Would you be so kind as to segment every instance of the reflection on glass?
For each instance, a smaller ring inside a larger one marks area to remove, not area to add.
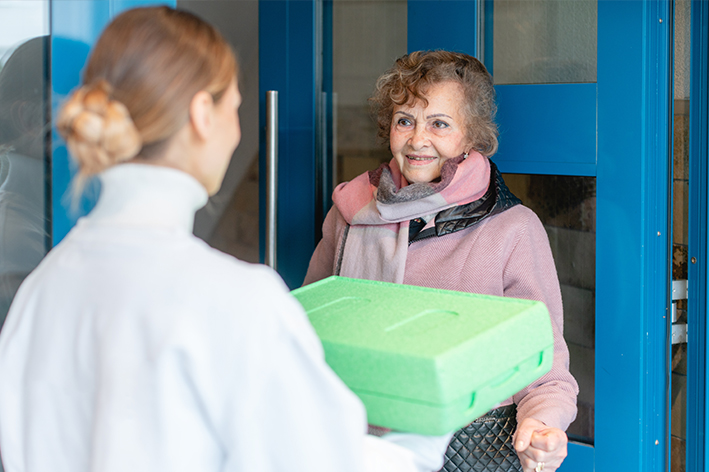
[[[673,177],[673,231],[672,280],[688,280],[688,250],[689,154],[690,54],[691,0],[675,0],[674,5],[674,116]],[[686,468],[687,388],[687,344],[672,344],[671,403],[670,472],[684,472]],[[677,322],[687,323],[687,300],[677,300],[676,304]]]
[[[376,125],[369,112],[368,100],[374,89],[377,78],[394,64],[395,59],[407,53],[407,0],[391,0],[375,2],[364,2],[357,0],[334,0],[333,6],[333,90],[336,97],[336,125],[335,164],[336,174],[334,178],[335,184],[352,179],[365,171],[377,168],[381,162],[386,162],[392,157],[387,148],[378,144]]]
[[[48,240],[45,201],[45,159],[48,147],[48,87],[47,76],[48,36],[41,36],[22,43],[8,52],[9,56],[0,71],[0,229],[0,323],[4,321],[11,302],[21,282],[37,265],[46,253]]]
[[[239,109],[240,123],[242,134],[241,141],[233,156],[220,191],[209,200],[208,204],[196,214],[194,233],[213,247],[248,262],[259,262],[259,177],[258,172],[259,120],[258,91],[259,83],[258,39],[258,2],[211,0],[177,0],[177,7],[191,11],[215,26],[235,50],[239,63],[239,88],[242,98],[242,103]]]
[[[492,39],[488,36],[485,41],[492,41],[493,46],[492,71],[496,84],[592,83],[596,81],[597,47],[597,0],[496,0],[487,6],[486,15],[493,15]],[[491,58],[486,58],[488,65]]]
[[[691,0],[675,0],[674,5],[674,91],[674,99],[689,99],[690,58]]]
[[[578,411],[577,418],[567,431],[569,438],[592,443],[594,438],[595,344],[595,260],[596,180],[592,177],[504,174],[505,181],[514,194],[538,215],[547,230],[558,273],[564,306],[564,333],[570,352],[570,370],[579,383]]]

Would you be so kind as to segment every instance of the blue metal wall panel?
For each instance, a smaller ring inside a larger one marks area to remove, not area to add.
[[[498,153],[493,158],[503,172],[543,174],[596,176],[596,83],[585,84],[504,85],[496,86],[498,105],[497,120],[500,132]]]
[[[277,90],[279,94],[279,120],[278,195],[278,233],[277,237],[278,271],[291,289],[301,285],[315,244],[314,218],[315,210],[315,153],[316,149],[315,76],[315,1],[289,1],[275,0],[259,2],[260,108],[260,129],[265,130],[265,95],[267,90]],[[265,161],[260,159],[261,256],[263,261],[265,226]],[[261,134],[261,155],[265,156],[265,135]]]
[[[660,18],[667,20],[668,4],[663,1],[626,2],[622,1],[598,2],[598,103],[596,349],[596,407],[595,425],[596,469],[632,471],[665,470],[668,433],[666,421],[667,385],[665,306],[660,306],[658,299],[667,292],[666,254],[667,223],[667,174],[662,178],[662,169],[667,170],[668,91],[663,86],[667,79],[667,23],[659,23]]]
[[[408,2],[407,22],[408,40],[408,52],[420,50],[441,49],[462,52],[475,56],[477,49],[476,33],[478,0],[419,0]]]
[[[83,0],[57,0],[51,2],[51,80],[53,133],[52,172],[52,245],[57,245],[74,225],[79,217],[85,215],[93,206],[98,195],[98,186],[96,182],[89,186],[77,208],[72,208],[71,182],[74,174],[74,168],[63,141],[56,131],[55,120],[58,108],[72,90],[80,84],[81,73],[92,46],[111,17],[128,8],[158,3],[174,6],[176,1],[134,0],[87,1]]]
[[[688,276],[689,289],[688,312],[687,374],[687,398],[686,463],[688,471],[708,470],[706,451],[709,446],[706,416],[709,406],[707,397],[707,371],[706,348],[709,325],[706,321],[709,284],[707,276],[708,232],[709,219],[707,213],[709,205],[709,196],[707,192],[709,163],[709,3],[704,1],[692,2],[691,64],[690,95],[690,119],[689,220],[689,255],[695,263],[688,264],[689,271]]]

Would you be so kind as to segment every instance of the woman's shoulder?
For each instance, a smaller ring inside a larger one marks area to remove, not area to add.
[[[536,228],[542,227],[542,223],[535,212],[521,203],[510,208],[487,219],[486,224],[489,228],[497,228],[504,227],[510,229],[514,229],[522,231],[527,230],[531,227]]]
[[[264,286],[270,289],[276,288],[283,289],[284,284],[276,272],[264,264],[248,262],[239,259],[234,256],[221,251],[210,246],[202,240],[198,240],[194,243],[192,258],[195,265],[199,267],[199,271],[204,274],[211,274],[205,282],[211,285],[222,286],[230,286],[232,293],[236,288],[235,284],[240,287],[248,287],[252,290]]]

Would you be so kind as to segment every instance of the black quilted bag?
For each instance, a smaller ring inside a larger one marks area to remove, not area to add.
[[[513,436],[517,424],[516,417],[516,406],[512,404],[491,411],[455,433],[448,447],[443,468],[440,472],[522,472],[522,468],[513,446]]]

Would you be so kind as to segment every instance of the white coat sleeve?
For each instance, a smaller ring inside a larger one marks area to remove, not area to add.
[[[434,469],[421,468],[416,462],[423,463],[407,446],[366,435],[366,415],[362,404],[325,363],[321,344],[300,305],[288,292],[287,288],[269,269],[253,269],[246,279],[232,287],[231,300],[238,291],[239,307],[219,306],[209,317],[209,324],[202,324],[208,344],[198,341],[209,352],[188,367],[203,402],[205,412],[225,450],[226,458],[225,471],[230,471],[349,472],[427,472]],[[199,340],[195,325],[186,328],[192,338]]]

